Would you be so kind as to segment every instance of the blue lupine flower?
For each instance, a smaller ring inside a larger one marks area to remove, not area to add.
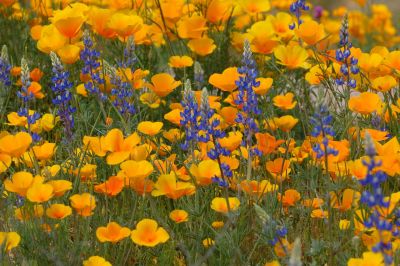
[[[221,177],[216,177],[212,178],[213,182],[216,182],[219,186],[224,187],[229,187],[229,180],[233,177],[233,173],[229,165],[225,163],[221,163],[221,156],[228,156],[231,154],[229,150],[221,146],[219,139],[225,137],[225,132],[219,129],[220,124],[220,120],[216,118],[213,118],[214,112],[210,107],[208,99],[208,93],[206,89],[207,88],[203,88],[201,98],[201,118],[200,125],[199,129],[205,132],[205,136],[199,138],[199,141],[204,142],[213,141],[214,147],[209,150],[207,154],[209,158],[218,161],[221,172]]]
[[[100,53],[95,49],[94,44],[90,36],[89,31],[85,31],[83,36],[84,48],[80,53],[80,59],[84,62],[84,66],[81,71],[82,74],[90,76],[91,80],[90,80],[84,84],[85,89],[90,93],[98,96],[100,100],[105,100],[106,96],[100,91],[99,85],[106,83],[101,76],[101,71],[99,71],[100,67]]]
[[[306,0],[297,0],[291,4],[290,7],[290,12],[294,14],[296,16],[297,22],[297,27],[301,27],[300,26],[303,22],[300,17],[301,17],[302,10],[303,11],[307,11],[311,8],[307,5],[306,4]],[[296,26],[296,23],[293,23],[288,27],[292,30],[294,30]]]
[[[112,67],[107,64],[107,71],[110,77],[111,83],[113,85],[113,89],[111,91],[112,95],[116,96],[113,104],[121,115],[127,118],[135,113],[135,109],[133,101],[133,90],[131,85],[128,81],[123,81],[121,77],[117,74],[117,70],[113,67]]]
[[[367,173],[364,179],[360,180],[360,184],[364,187],[364,191],[362,192],[360,202],[366,205],[370,211],[369,216],[365,219],[364,224],[367,228],[375,227],[379,232],[388,231],[392,231],[394,228],[393,223],[381,216],[377,209],[384,208],[388,208],[390,203],[384,196],[382,185],[387,179],[387,175],[381,170],[376,169],[381,166],[381,162],[375,158],[376,152],[372,139],[368,132],[365,134],[365,153],[369,159],[362,162],[367,168]],[[382,242],[382,238],[381,241],[375,245],[372,249],[375,252],[381,252],[385,260],[385,265],[391,265],[393,260],[391,253],[392,247],[390,242],[388,243]],[[398,211],[394,211],[395,218]],[[393,219],[396,226],[397,219]],[[377,234],[381,236],[381,233]]]
[[[39,120],[41,116],[38,112],[34,112],[33,114],[29,115],[29,107],[31,102],[35,100],[34,94],[28,90],[31,84],[30,76],[30,72],[28,64],[24,57],[21,61],[21,91],[17,91],[17,95],[22,101],[22,107],[19,109],[18,114],[19,116],[27,118],[27,126],[28,130],[32,137],[35,142],[40,140],[40,136],[36,133],[31,132],[31,125],[35,124],[37,120]]]
[[[183,110],[181,113],[181,119],[180,124],[185,130],[185,141],[181,144],[181,148],[186,151],[190,148],[194,146],[198,139],[198,134],[199,130],[198,123],[198,119],[200,116],[200,111],[194,93],[191,88],[190,80],[186,80],[184,87],[184,92],[183,99],[181,103]]]
[[[326,106],[321,105],[318,110],[313,116],[310,120],[310,122],[313,126],[311,134],[313,137],[317,137],[322,136],[323,138],[322,143],[318,143],[313,147],[313,151],[315,152],[318,159],[331,154],[336,156],[338,153],[338,151],[328,146],[329,140],[328,136],[333,137],[335,136],[335,131],[331,125],[333,118],[330,114]]]
[[[244,126],[244,135],[247,136],[243,144],[248,147],[252,147],[252,138],[253,134],[258,132],[259,130],[258,126],[256,122],[255,117],[261,114],[261,111],[258,105],[258,100],[257,96],[254,91],[253,87],[258,87],[261,83],[256,81],[258,74],[255,61],[253,59],[249,41],[245,39],[243,57],[242,61],[243,65],[237,70],[241,75],[239,79],[236,83],[239,92],[237,100],[234,102],[238,105],[242,106],[242,112],[239,112],[236,121]]]
[[[55,53],[51,51],[50,55],[52,63],[52,69],[53,75],[52,80],[52,84],[51,88],[55,95],[51,102],[57,107],[57,114],[64,126],[64,131],[65,139],[69,142],[71,141],[73,136],[74,120],[73,113],[77,110],[71,105],[72,97],[71,89],[74,85],[69,80],[70,73],[64,69],[64,67]]]
[[[355,79],[351,77],[351,74],[355,75],[359,73],[359,69],[357,65],[359,61],[351,55],[351,50],[352,44],[349,40],[349,27],[347,14],[343,20],[340,32],[340,43],[339,41],[340,47],[336,51],[336,60],[342,63],[340,70],[340,76],[336,80],[337,85],[341,86],[342,85],[346,85],[352,88],[355,88],[357,84]]]
[[[132,72],[135,71],[135,64],[137,63],[138,59],[135,53],[135,45],[134,38],[133,36],[129,36],[126,46],[123,53],[123,59],[119,66],[123,68],[127,68],[131,69]]]
[[[7,47],[5,44],[2,48],[0,59],[0,84],[2,84],[6,87],[12,86],[11,85],[11,76],[10,72],[12,67],[9,61]]]

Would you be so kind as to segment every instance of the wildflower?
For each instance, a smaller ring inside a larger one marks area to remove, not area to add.
[[[328,146],[329,141],[329,137],[334,137],[335,133],[333,127],[330,125],[333,119],[333,118],[329,113],[327,107],[322,105],[319,109],[314,115],[311,119],[311,123],[314,127],[311,134],[313,137],[317,137],[322,136],[323,140],[322,141],[322,147],[320,143],[316,143],[314,147],[313,146],[313,151],[316,153],[317,159],[330,155],[334,155],[334,156],[338,155],[338,151]]]
[[[53,187],[53,192],[55,197],[59,197],[63,196],[66,192],[72,189],[72,182],[65,180],[51,180],[46,183],[50,185]]]
[[[40,114],[38,112],[34,112],[31,116],[29,113],[29,108],[30,102],[34,101],[35,95],[30,89],[32,84],[30,78],[30,74],[28,65],[26,60],[22,57],[21,64],[21,80],[22,86],[21,91],[17,91],[17,96],[22,100],[23,106],[19,109],[18,114],[20,116],[26,117],[27,121],[27,125],[28,131],[31,135],[33,140],[36,141],[40,140],[39,135],[31,132],[31,125],[35,124],[40,118]]]
[[[198,184],[203,185],[207,185],[212,183],[212,178],[219,177],[221,176],[221,174],[218,162],[217,162],[213,160],[202,160],[198,165],[194,164],[192,164],[189,171],[195,177]]]
[[[290,110],[294,108],[296,106],[297,102],[295,100],[293,103],[294,94],[289,92],[290,93],[288,93],[284,95],[279,95],[274,97],[273,100],[274,105],[284,110]]]
[[[115,176],[110,176],[108,180],[103,183],[99,184],[94,186],[94,190],[97,192],[102,193],[109,196],[115,196],[119,194],[122,190],[124,187],[124,179],[123,177]]]
[[[387,208],[390,204],[389,200],[385,199],[383,192],[382,185],[387,179],[387,175],[382,171],[376,169],[381,165],[380,161],[376,159],[376,151],[370,135],[366,133],[365,138],[365,152],[369,159],[362,162],[368,169],[366,177],[359,181],[364,188],[361,197],[360,202],[368,207],[368,213],[366,217],[363,221],[364,226],[370,229],[374,227],[379,233],[378,242],[372,247],[372,251],[376,253],[380,253],[384,259],[385,265],[391,265],[393,262],[392,248],[390,240],[382,236],[387,232],[391,236],[393,227],[393,223],[383,217],[378,211],[379,208]]]
[[[347,266],[361,266],[363,265],[384,266],[384,259],[381,253],[376,253],[369,251],[368,251],[369,252],[364,252],[362,258],[350,258],[348,262],[347,261]]]
[[[84,87],[88,92],[95,95],[100,100],[105,100],[106,96],[100,90],[100,85],[104,84],[105,82],[101,75],[99,57],[100,59],[100,53],[95,49],[93,41],[90,35],[89,31],[85,31],[83,36],[84,48],[80,53],[80,57],[84,64],[84,66],[81,71],[81,74],[90,76],[90,80],[84,83]]]
[[[356,79],[352,78],[351,74],[355,75],[359,73],[359,68],[357,67],[358,61],[355,57],[351,56],[351,52],[350,48],[352,48],[352,44],[349,40],[349,31],[348,16],[346,15],[343,20],[342,25],[340,32],[340,48],[336,52],[336,60],[341,63],[340,71],[342,76],[336,80],[337,85],[345,85],[352,88],[356,88]]]
[[[3,246],[5,251],[9,252],[12,249],[18,246],[21,239],[20,235],[16,232],[0,232],[0,246]]]
[[[164,243],[169,239],[169,235],[164,228],[158,226],[157,222],[151,219],[144,219],[139,221],[136,227],[136,229],[131,232],[131,238],[134,243],[141,246],[153,247],[159,244]]]
[[[284,207],[289,207],[289,206],[293,207],[301,198],[301,196],[299,192],[297,190],[293,189],[290,189],[286,190],[283,196],[279,195],[278,194],[278,198],[282,203]]]
[[[149,162],[145,160],[138,161],[128,160],[122,163],[121,163],[120,167],[126,177],[133,179],[143,179],[149,176],[154,170],[154,169],[153,165]]]
[[[357,96],[353,96],[349,99],[348,104],[350,110],[358,113],[363,115],[367,115],[372,113],[373,112],[378,112],[380,109],[382,105],[382,101],[378,95],[374,93],[370,92],[364,92]]]
[[[272,161],[268,161],[266,164],[266,168],[267,170],[272,176],[276,181],[280,183],[289,178],[289,175],[291,171],[290,165],[290,161],[283,158],[278,158]]]
[[[109,222],[106,227],[98,227],[96,231],[96,235],[98,240],[103,243],[106,242],[110,242],[114,243],[118,242],[127,237],[131,234],[131,230],[130,229],[126,227],[122,227],[118,224],[115,222]]]
[[[307,11],[311,8],[307,5],[306,4],[306,0],[297,0],[291,4],[290,7],[290,12],[294,14],[297,19],[297,27],[301,27],[300,26],[303,22],[301,18],[300,19],[302,11]],[[296,24],[295,22],[291,24],[290,23],[289,28],[293,30],[296,26]]]
[[[7,46],[4,45],[2,48],[0,58],[0,84],[1,84],[6,87],[12,86],[11,85],[11,65],[9,61],[8,54]]]
[[[339,229],[341,230],[345,230],[349,229],[350,225],[350,221],[346,219],[343,219],[339,221]]]
[[[157,96],[161,97],[165,97],[168,95],[179,86],[181,85],[181,81],[176,81],[170,74],[166,73],[161,73],[153,76],[152,75],[151,82],[153,83],[147,83],[146,86],[152,90]]]
[[[76,194],[70,197],[71,206],[76,210],[78,214],[85,217],[87,216],[91,216],[96,206],[96,201],[95,197],[88,193],[84,193],[82,194]]]
[[[135,146],[140,143],[140,138],[136,132],[125,138],[124,137],[122,131],[118,129],[111,129],[104,138],[103,143],[103,149],[110,152],[106,159],[108,164],[113,165],[118,164],[124,161],[129,158],[130,154]]]
[[[298,122],[299,120],[290,115],[286,115],[278,118],[274,118],[273,120],[276,126],[280,129],[285,132],[289,132]]]
[[[136,55],[135,52],[135,44],[134,37],[133,35],[128,37],[128,40],[124,49],[123,54],[123,59],[121,63],[119,64],[121,68],[126,69],[130,69],[131,73],[135,71],[135,64],[136,64],[138,60]]]
[[[118,11],[120,12],[115,12],[110,18],[107,24],[106,23],[106,27],[113,31],[117,34],[123,39],[125,40],[128,36],[135,35],[138,31],[142,29],[143,25],[143,19],[139,16],[122,12]]]
[[[216,48],[217,47],[214,43],[213,39],[210,38],[206,36],[198,39],[193,39],[188,42],[188,44],[187,44],[190,50],[201,56],[205,56],[211,54]]]
[[[48,208],[46,210],[46,214],[49,218],[56,219],[63,219],[70,215],[71,215],[72,211],[71,207],[67,206],[63,204],[53,204]]]
[[[176,176],[173,172],[169,174],[164,174],[159,176],[157,181],[154,186],[154,190],[152,192],[152,196],[156,197],[165,195],[167,197],[173,199],[177,199],[183,196],[187,195],[191,195],[195,193],[195,187],[193,184],[186,182],[181,182],[176,180]]]
[[[164,123],[160,122],[143,121],[139,123],[137,128],[139,132],[149,136],[154,136],[158,134],[162,128]]]
[[[289,69],[304,68],[308,68],[308,63],[306,62],[308,58],[309,57],[307,52],[303,47],[296,45],[288,46],[280,45],[274,49],[274,55],[278,61],[278,63],[282,65],[287,67]]]
[[[179,210],[177,209],[170,212],[169,216],[171,220],[172,220],[176,223],[188,222],[188,213],[186,211],[182,210]]]
[[[182,68],[189,67],[193,65],[193,61],[191,57],[187,56],[171,56],[169,59],[169,66],[176,68]]]
[[[234,197],[229,197],[228,199],[220,197],[216,197],[212,200],[211,205],[211,209],[212,209],[217,212],[219,212],[225,214],[229,212],[230,211],[235,211],[239,208],[240,204],[240,202],[238,198]]]
[[[62,62],[66,64],[72,64],[78,61],[80,57],[80,53],[81,49],[78,45],[72,44],[68,44],[66,45],[65,45],[61,48],[57,50],[57,54],[58,54]]]
[[[314,45],[321,41],[325,36],[325,31],[323,25],[320,24],[312,20],[310,20],[301,24],[298,30],[297,29],[297,34],[301,40],[302,40],[309,45]]]
[[[52,22],[59,32],[65,36],[65,37],[70,39],[76,36],[86,19],[83,13],[83,11],[76,7],[68,6],[62,10],[58,10],[54,15]]]
[[[194,15],[189,17],[190,16],[186,16],[182,18],[181,18],[177,24],[177,32],[180,38],[185,39],[197,39],[201,38],[204,31],[207,30],[206,24],[207,20],[202,16],[198,15]]]
[[[99,256],[91,256],[91,257],[84,261],[83,262],[83,266],[112,266],[112,264],[107,261],[103,258]]]
[[[36,183],[34,183],[27,191],[26,195],[28,199],[32,202],[39,203],[45,202],[52,198],[54,195],[54,190],[52,186],[48,184]]]
[[[11,180],[8,179],[4,181],[5,188],[7,191],[16,193],[22,197],[26,197],[27,192],[30,187],[35,183],[39,183],[43,182],[43,178],[39,176],[33,177],[32,173],[20,171],[22,172],[17,172],[13,174]]]
[[[186,151],[190,149],[192,151],[194,150],[194,146],[198,139],[198,134],[199,130],[198,119],[200,116],[200,112],[198,104],[195,99],[195,95],[191,88],[190,80],[187,80],[184,85],[184,89],[183,98],[181,104],[184,110],[180,111],[180,125],[184,128],[185,132],[185,141],[181,144],[181,148]]]
[[[0,134],[0,150],[2,154],[5,154],[17,158],[21,156],[27,151],[30,146],[32,142],[32,138],[31,135],[25,132],[19,132],[14,135],[8,134],[4,134],[2,137]]]
[[[236,82],[239,79],[240,75],[238,71],[238,68],[234,67],[230,67],[226,69],[221,73],[222,74],[216,73],[212,74],[209,78],[209,83],[215,87],[218,88],[223,91],[230,92],[234,91],[237,87]]]
[[[207,248],[212,246],[215,245],[215,241],[211,238],[207,238],[202,241],[203,246]]]

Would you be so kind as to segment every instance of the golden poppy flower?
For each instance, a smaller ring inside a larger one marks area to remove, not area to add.
[[[272,184],[267,180],[255,181],[257,180],[243,180],[240,184],[240,186],[246,194],[255,195],[259,197],[263,195],[264,194],[275,191],[278,189],[278,185]]]
[[[68,64],[72,64],[79,60],[81,48],[77,45],[73,44],[68,44],[64,46],[57,50],[57,54],[60,58],[63,63]]]
[[[386,92],[390,90],[398,85],[396,79],[389,75],[386,75],[386,76],[375,78],[372,82],[372,87],[376,90],[383,92]]]
[[[207,20],[202,16],[194,14],[194,15],[190,17],[186,16],[181,18],[177,24],[177,31],[180,38],[185,39],[198,39],[202,37],[203,32],[207,30],[207,28],[206,24]]]
[[[290,93],[288,93],[284,95],[279,95],[274,97],[273,100],[274,105],[283,110],[290,110],[294,108],[296,106],[297,102],[298,101],[293,101],[294,95],[295,94],[288,92]]]
[[[140,30],[143,26],[143,19],[140,17],[136,15],[132,15],[128,13],[120,12],[115,12],[111,17],[106,25],[107,28],[113,31],[117,34],[122,38],[125,39],[129,36],[134,34]]]
[[[273,120],[277,127],[283,131],[285,132],[289,132],[298,122],[299,120],[290,115],[286,115],[278,118],[274,118]]]
[[[111,176],[108,180],[103,183],[94,186],[94,191],[100,193],[102,193],[108,196],[115,196],[119,194],[122,190],[124,187],[124,179],[123,177],[115,176]]]
[[[323,210],[319,208],[318,209],[314,209],[311,213],[311,218],[315,218],[322,219],[328,218],[329,214],[328,211]]]
[[[159,107],[161,103],[162,102],[160,97],[158,97],[155,93],[151,92],[149,93],[145,93],[141,94],[140,99],[141,102],[146,105],[150,107],[151,108],[155,109]]]
[[[152,196],[156,197],[161,196],[165,196],[172,199],[177,199],[183,196],[187,195],[191,195],[195,193],[195,186],[192,184],[188,182],[181,182],[176,180],[176,175],[173,173],[169,174],[164,174],[159,176],[157,181],[154,185],[154,189],[152,192]]]
[[[95,6],[91,6],[90,12],[88,12],[88,21],[89,23],[92,27],[93,31],[106,38],[110,38],[114,37],[116,33],[111,29],[107,26],[107,24],[112,15],[113,15],[114,11],[107,8],[99,8]]]
[[[145,160],[137,161],[130,160],[123,162],[120,166],[121,170],[125,176],[131,179],[143,179],[149,176],[154,170],[154,169],[153,165],[149,162]]]
[[[211,226],[216,229],[222,228],[224,226],[224,222],[222,221],[216,221],[212,222]]]
[[[171,211],[169,215],[170,219],[174,221],[176,223],[180,223],[189,221],[188,220],[188,216],[189,216],[187,212],[183,210],[179,210],[178,209]]]
[[[190,173],[195,177],[198,184],[201,185],[208,185],[212,183],[212,178],[221,176],[221,172],[219,164],[216,161],[208,159],[209,160],[204,160],[199,163],[198,165],[192,164],[190,168]]]
[[[296,32],[299,38],[309,45],[314,45],[321,40],[326,37],[324,26],[320,24],[313,20],[308,20],[301,24],[299,28]]]
[[[268,133],[256,133],[255,135],[257,142],[257,148],[264,154],[269,154],[273,152],[283,143],[284,143],[284,140],[276,140],[276,138]]]
[[[306,62],[308,58],[308,54],[306,50],[300,46],[297,45],[289,46],[280,45],[274,49],[274,54],[279,64],[286,66],[289,69],[304,68],[308,68],[308,63]]]
[[[209,83],[215,87],[218,88],[223,91],[231,92],[237,89],[236,81],[238,81],[240,76],[237,67],[229,67],[224,70],[221,74],[217,73],[212,74],[209,78]]]
[[[48,54],[52,51],[56,51],[61,48],[66,44],[68,39],[58,31],[56,27],[52,24],[48,25],[46,25],[42,27],[41,34],[40,38],[37,43],[37,48],[41,51]]]
[[[237,131],[235,132],[229,132],[227,136],[219,140],[221,147],[228,149],[229,151],[233,151],[237,149],[240,145],[242,141],[243,137],[243,135],[241,132]]]
[[[253,15],[257,13],[265,12],[269,11],[271,7],[269,1],[259,0],[240,0],[242,1],[238,1],[239,6],[242,8],[245,13],[248,13]]]
[[[39,203],[45,202],[52,198],[54,195],[54,190],[52,186],[48,184],[38,183],[36,183],[31,186],[27,191],[26,195],[28,199],[32,202]]]
[[[235,211],[239,208],[240,204],[240,202],[238,198],[236,197],[229,197],[227,203],[227,199],[222,197],[216,197],[212,200],[211,205],[211,209],[212,209],[217,212],[223,213],[224,214],[228,213],[229,210],[231,211]],[[229,208],[228,207],[228,202],[229,204]]]
[[[85,260],[83,262],[83,266],[112,266],[112,264],[107,261],[103,258],[99,256],[92,256]]]
[[[206,36],[203,37],[199,39],[193,39],[189,41],[187,45],[191,51],[201,56],[205,56],[211,54],[215,50],[217,46],[214,43],[213,39],[210,38]]]
[[[211,238],[207,238],[202,241],[203,246],[207,248],[214,245],[215,243],[215,241]]]
[[[57,28],[57,30],[67,38],[71,39],[77,35],[86,19],[82,11],[77,8],[72,7],[68,6],[62,10],[55,11],[52,20],[53,25]]]
[[[259,86],[257,87],[253,87],[254,92],[258,95],[263,95],[267,94],[270,89],[271,88],[273,83],[273,79],[271,78],[258,78],[257,77],[256,82],[259,82]]]
[[[57,197],[59,197],[65,194],[65,192],[72,189],[72,182],[65,180],[50,180],[50,181],[46,183],[50,185],[53,187],[54,196]]]
[[[232,2],[231,1],[221,0],[212,0],[209,4],[207,9],[206,18],[209,22],[216,24],[219,22],[224,22],[229,19],[231,10],[234,6]]]
[[[0,232],[0,246],[2,246],[3,247],[5,251],[9,252],[12,249],[18,246],[21,238],[19,234],[16,232]]]
[[[278,45],[278,38],[276,38],[271,21],[265,20],[263,21],[259,21],[253,24],[249,30],[248,29],[248,34],[251,36],[250,40],[251,50],[256,53],[264,54],[264,55],[272,53],[273,49]]]
[[[137,130],[142,133],[149,136],[154,136],[158,134],[162,128],[164,123],[160,122],[143,121],[139,123],[137,127]]]
[[[282,201],[282,203],[284,207],[295,206],[296,202],[297,202],[301,199],[301,195],[300,194],[297,190],[293,189],[289,189],[285,191],[283,196],[282,197],[279,193],[278,198],[278,200]]]
[[[342,200],[340,201],[337,194],[338,193],[332,192],[329,193],[331,198],[330,203],[332,207],[337,209],[342,212],[346,211],[350,209],[351,209],[353,202],[355,199],[360,197],[360,196],[359,192],[357,192],[351,189],[346,189],[341,193],[342,196]]]
[[[180,125],[181,119],[181,110],[179,109],[173,109],[173,110],[169,112],[164,115],[164,119],[178,126]]]
[[[44,143],[43,145],[37,146],[32,147],[32,150],[36,159],[43,161],[51,159],[53,156],[56,148],[56,144],[54,143]]]
[[[72,208],[63,204],[53,204],[46,210],[46,214],[49,218],[56,219],[63,219],[68,216],[72,214]]]
[[[339,229],[342,230],[346,230],[350,228],[350,221],[346,219],[341,219],[339,222]]]
[[[175,68],[182,68],[189,67],[193,65],[193,60],[191,57],[187,56],[171,56],[169,59],[169,66]]]
[[[124,137],[122,131],[119,129],[115,128],[115,129],[110,130],[104,138],[102,142],[102,146],[103,150],[110,152],[106,158],[107,164],[111,165],[115,165],[120,163],[128,159],[135,146],[137,146],[140,142],[140,138],[136,132],[125,138]]]
[[[110,242],[114,243],[118,242],[127,237],[131,234],[131,230],[130,229],[126,227],[122,227],[118,224],[115,222],[109,222],[106,227],[101,227],[97,228],[96,233],[97,238],[100,242],[104,243],[105,242]]]
[[[78,214],[85,217],[87,216],[91,216],[96,206],[96,200],[94,196],[88,193],[84,193],[82,194],[76,194],[70,197],[71,206],[76,210]]]
[[[142,246],[153,247],[159,244],[164,243],[169,239],[169,235],[165,229],[161,227],[158,227],[157,221],[150,219],[144,219],[139,221],[136,227],[136,229],[131,232],[131,240],[136,244]]]
[[[153,91],[157,96],[161,97],[165,97],[182,84],[181,81],[176,81],[170,74],[166,73],[161,73],[153,76],[152,75],[151,82],[153,83],[146,83],[145,85]]]
[[[40,120],[40,124],[41,128],[47,132],[51,131],[55,126],[55,124],[59,121],[59,117],[57,116],[56,118],[54,115],[50,114],[46,113],[48,114],[44,114]]]
[[[38,183],[42,183],[44,181],[43,177],[39,176],[32,177],[34,176],[31,173],[22,171],[21,172],[17,172],[13,174],[11,180],[7,179],[4,181],[5,189],[10,192],[14,192],[23,197],[25,197],[29,188],[34,184]]]
[[[170,130],[166,131],[163,132],[163,137],[165,138],[172,143],[176,143],[178,141],[182,138],[182,134],[180,130],[176,128],[171,128]]]
[[[379,111],[382,105],[382,102],[380,98],[377,94],[369,92],[364,92],[360,94],[361,95],[351,97],[348,102],[349,109],[354,112],[356,112],[363,115],[366,115]]]

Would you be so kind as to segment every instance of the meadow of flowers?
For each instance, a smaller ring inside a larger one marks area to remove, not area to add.
[[[332,10],[304,0],[50,0],[0,0],[0,177],[0,265],[263,265],[267,266],[336,265],[363,266],[400,265],[400,92],[400,36],[397,32],[398,20],[386,5],[364,0],[354,0],[355,8],[339,7]]]

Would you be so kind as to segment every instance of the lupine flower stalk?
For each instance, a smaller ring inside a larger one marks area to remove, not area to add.
[[[257,96],[254,91],[253,87],[258,87],[261,83],[256,81],[258,74],[255,61],[253,59],[249,41],[245,39],[244,45],[244,49],[242,62],[243,66],[238,69],[239,74],[241,74],[240,78],[236,82],[239,92],[238,97],[235,103],[242,109],[237,115],[236,122],[244,126],[244,134],[247,138],[243,141],[242,145],[246,147],[248,151],[248,161],[247,178],[250,178],[251,172],[251,154],[260,155],[260,152],[256,149],[252,149],[252,141],[253,135],[259,131],[259,129],[255,117],[261,114],[261,110],[259,109]]]
[[[135,64],[136,64],[138,60],[136,55],[135,52],[136,47],[135,46],[134,38],[133,36],[129,36],[127,41],[126,46],[124,49],[123,55],[123,59],[121,63],[120,62],[120,67],[124,68],[128,68],[131,69],[132,72],[135,71]]]
[[[12,67],[9,61],[7,46],[5,44],[2,48],[1,52],[0,61],[0,84],[1,84],[6,87],[12,86],[11,85],[11,77],[10,72]]]
[[[35,124],[37,120],[39,120],[41,116],[38,112],[34,112],[31,115],[29,111],[30,104],[35,98],[34,94],[29,90],[31,83],[30,76],[30,72],[28,64],[25,58],[22,58],[21,63],[21,90],[17,92],[17,96],[22,100],[22,107],[19,109],[18,114],[19,116],[27,118],[27,127],[28,131],[31,135],[34,141],[40,141],[40,136],[36,133],[31,132],[31,125]]]
[[[385,265],[390,265],[393,263],[392,248],[392,243],[389,241],[385,241],[383,235],[388,233],[392,234],[393,232],[398,235],[398,230],[393,225],[392,221],[380,213],[379,210],[383,208],[388,208],[390,204],[389,200],[385,199],[382,186],[387,179],[387,175],[382,170],[378,170],[382,163],[380,160],[376,159],[376,152],[372,138],[367,131],[365,138],[365,153],[369,160],[363,160],[363,164],[367,167],[367,173],[365,178],[359,181],[364,188],[360,200],[361,204],[365,204],[368,211],[367,216],[364,220],[364,226],[369,229],[375,228],[378,232],[379,237],[379,241],[376,245],[372,247],[372,251],[381,253],[384,257],[385,261]]]
[[[97,96],[101,100],[105,100],[106,96],[100,90],[99,85],[103,84],[105,83],[100,70],[100,52],[95,49],[93,41],[90,35],[89,31],[86,30],[83,35],[84,49],[80,52],[80,57],[84,64],[84,66],[81,71],[82,74],[90,76],[90,80],[84,84],[85,88],[89,93]]]
[[[181,113],[181,119],[180,124],[185,130],[185,139],[181,146],[182,150],[188,151],[189,149],[194,150],[194,146],[197,142],[199,129],[198,124],[198,119],[200,116],[200,112],[198,104],[195,98],[195,95],[191,88],[190,80],[186,80],[184,87],[183,99],[181,102],[183,109]]]
[[[301,27],[300,26],[303,22],[301,18],[302,11],[307,11],[311,8],[306,4],[306,0],[297,0],[291,4],[290,7],[290,12],[294,14],[297,20],[297,27]],[[296,27],[296,22],[294,22],[288,26],[292,30],[294,30]]]
[[[230,151],[222,147],[219,140],[225,136],[225,132],[219,128],[220,124],[220,120],[216,118],[213,118],[214,112],[210,107],[208,99],[209,96],[206,88],[203,88],[201,98],[201,115],[200,130],[206,133],[199,137],[199,141],[204,142],[212,141],[214,145],[207,154],[210,159],[217,160],[220,167],[221,174],[221,178],[216,177],[212,180],[218,184],[223,187],[228,187],[230,178],[232,178],[233,174],[228,164],[222,163],[221,158],[223,156],[230,156]]]
[[[336,60],[341,63],[340,72],[341,76],[336,79],[337,85],[345,85],[352,88],[356,88],[356,81],[351,75],[355,75],[359,73],[359,69],[357,65],[359,60],[352,56],[351,57],[351,52],[352,44],[349,39],[349,26],[348,17],[349,16],[345,15],[342,24],[340,32],[340,47],[336,51]]]
[[[69,80],[70,73],[65,69],[57,55],[53,52],[51,52],[50,55],[52,63],[52,69],[53,75],[52,80],[52,84],[51,88],[55,95],[51,102],[57,107],[57,114],[60,118],[61,122],[63,123],[65,140],[69,143],[72,141],[74,124],[74,119],[73,114],[77,110],[71,105],[72,97],[71,89],[74,85]]]

